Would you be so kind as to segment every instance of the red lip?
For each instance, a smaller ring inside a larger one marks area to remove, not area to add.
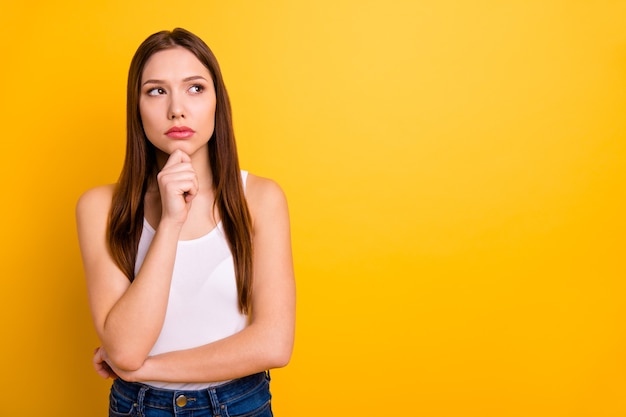
[[[164,133],[168,134],[176,132],[194,132],[193,129],[190,128],[186,126],[174,126],[167,131]]]
[[[164,134],[173,139],[185,139],[189,138],[194,135],[195,131],[189,127],[183,126],[173,126]]]

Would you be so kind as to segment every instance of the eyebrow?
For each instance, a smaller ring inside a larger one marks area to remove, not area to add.
[[[185,78],[181,81],[186,82],[197,80],[203,80],[207,82],[209,81],[204,77],[199,75],[193,75],[195,76],[190,76]],[[161,84],[165,83],[165,81],[156,79],[149,79],[142,83],[142,86],[148,84]]]

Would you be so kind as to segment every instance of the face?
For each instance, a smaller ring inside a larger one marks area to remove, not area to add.
[[[180,149],[192,156],[200,152],[206,152],[208,142],[214,132],[216,100],[215,92],[211,75],[207,68],[189,51],[181,46],[154,53],[147,61],[142,74],[139,104],[140,115],[147,138],[156,148],[162,152],[161,156],[171,154],[175,149]]]

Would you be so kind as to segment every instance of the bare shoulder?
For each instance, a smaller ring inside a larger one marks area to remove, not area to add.
[[[287,210],[287,199],[282,189],[276,181],[255,175],[249,174],[247,179],[246,188],[246,198],[253,218],[264,217],[273,213],[282,212]]]
[[[111,204],[112,198],[115,188],[115,184],[110,184],[106,185],[100,186],[88,190],[81,195],[76,206],[76,214],[79,218],[83,216],[88,217],[97,216],[104,213],[108,215]]]
[[[260,206],[277,204],[286,204],[286,198],[282,189],[278,183],[273,180],[252,174],[249,173],[246,186],[246,194],[248,203],[255,206],[260,205]]]

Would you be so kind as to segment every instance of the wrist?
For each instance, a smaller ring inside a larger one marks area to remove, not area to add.
[[[184,222],[182,222],[165,218],[161,218],[155,230],[160,234],[167,235],[175,235],[178,239],[178,236],[183,228]]]

